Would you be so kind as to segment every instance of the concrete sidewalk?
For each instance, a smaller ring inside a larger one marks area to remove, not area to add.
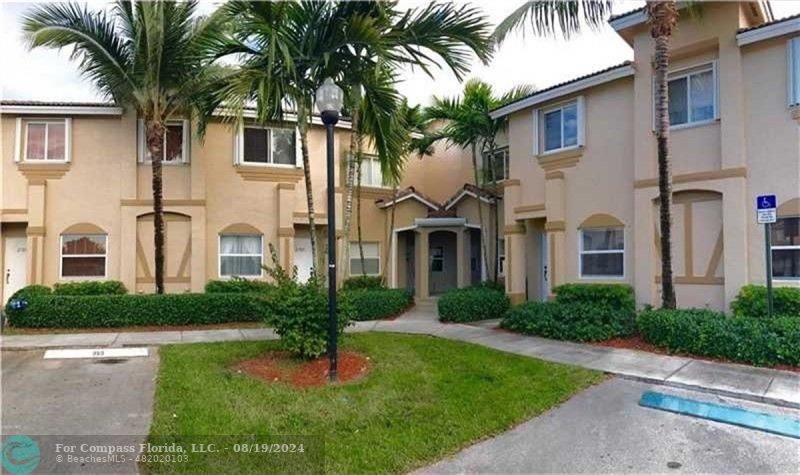
[[[455,324],[443,324],[431,319],[401,319],[386,321],[357,322],[348,332],[376,331],[421,334],[473,343],[516,354],[593,369],[642,381],[709,392],[721,395],[795,408],[800,408],[800,373],[782,371],[732,364],[717,363],[631,350],[600,347],[514,334],[484,327]],[[9,350],[68,347],[113,347],[249,340],[266,340],[278,338],[273,330],[264,328],[150,332],[65,334],[55,335],[15,335],[0,338],[0,349]]]

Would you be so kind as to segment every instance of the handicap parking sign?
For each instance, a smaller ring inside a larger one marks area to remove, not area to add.
[[[757,222],[761,224],[776,223],[776,204],[777,200],[775,195],[761,195],[756,198],[757,218]]]

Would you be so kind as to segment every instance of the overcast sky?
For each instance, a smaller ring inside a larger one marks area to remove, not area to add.
[[[588,31],[567,41],[563,40],[517,35],[512,36],[502,45],[489,65],[475,64],[469,77],[478,77],[489,82],[502,91],[519,84],[530,84],[542,88],[631,59],[632,51],[627,45],[609,26],[597,32]],[[32,4],[3,0],[0,5],[0,96],[4,99],[18,99],[88,101],[102,100],[89,83],[81,78],[74,63],[69,58],[69,52],[39,49],[28,52],[21,40],[20,17]],[[432,95],[449,96],[458,94],[461,86],[451,73],[442,71],[434,81],[420,71],[405,71],[402,83],[397,86],[408,97],[411,103],[428,104]],[[496,24],[523,2],[521,0],[486,0],[471,2],[482,7],[492,22]],[[775,17],[780,18],[800,12],[800,0],[772,0]],[[621,1],[616,4],[614,13],[622,13],[642,6],[642,1]],[[424,4],[426,0],[401,0],[401,6],[408,7]],[[202,10],[212,11],[218,1],[202,1]],[[96,8],[104,8],[105,2],[92,2]]]

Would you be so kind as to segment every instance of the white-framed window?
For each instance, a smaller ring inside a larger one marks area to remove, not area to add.
[[[170,120],[166,122],[164,133],[162,156],[162,163],[169,164],[189,163],[189,156],[190,126],[188,120]],[[139,136],[139,163],[151,163],[151,158],[147,144],[144,121],[140,119],[138,122]]]
[[[380,275],[381,271],[380,266],[380,247],[378,242],[363,242],[364,258],[364,268],[362,273],[359,245],[357,243],[350,243],[350,275],[356,276],[365,274],[368,275]]]
[[[384,187],[383,176],[382,176],[380,160],[377,156],[366,155],[362,157],[361,168],[361,185],[369,187]]]
[[[484,168],[487,182],[491,182],[492,179],[491,166],[494,166],[494,178],[498,181],[509,179],[509,160],[510,156],[509,151],[509,147],[505,146],[494,151],[494,158],[491,162],[489,159],[489,153],[484,155]]]
[[[669,98],[668,111],[670,126],[674,127],[683,125],[713,121],[717,118],[717,100],[718,94],[717,89],[716,62],[710,63],[670,73],[668,77]]]
[[[800,217],[783,217],[778,219],[775,223],[771,225],[772,243],[772,273],[774,278],[779,279],[800,279]]]
[[[505,245],[506,240],[500,237],[498,247],[498,276],[505,276],[505,258],[506,254]]]
[[[296,166],[298,153],[297,148],[297,135],[295,128],[265,127],[248,125],[241,130],[239,137],[240,151],[239,163],[252,165],[285,166]]]
[[[263,261],[263,236],[259,235],[231,235],[221,234],[219,237],[219,277],[262,277],[263,271],[261,266]]]
[[[62,234],[61,240],[60,278],[105,278],[107,273],[107,234]]]
[[[532,110],[533,136],[533,155],[538,155],[573,149],[584,146],[585,138],[584,126],[585,120],[585,96],[579,96],[574,99],[555,105],[541,109]]]
[[[624,278],[624,227],[610,227],[608,228],[593,228],[581,229],[579,233],[579,273],[582,278]]]
[[[787,89],[788,105],[792,106],[800,104],[800,37],[794,38],[787,41]]]
[[[70,119],[36,119],[38,120],[19,121],[20,126],[24,125],[23,160],[33,162],[69,162]]]

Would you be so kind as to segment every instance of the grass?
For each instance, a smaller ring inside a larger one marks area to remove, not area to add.
[[[324,441],[325,472],[332,473],[401,473],[429,464],[481,439],[499,433],[558,404],[604,377],[600,373],[504,353],[474,345],[428,337],[391,334],[359,334],[346,336],[341,347],[361,352],[371,357],[371,374],[363,380],[347,384],[311,389],[295,389],[283,383],[269,384],[229,370],[233,364],[279,347],[279,342],[243,342],[179,345],[162,347],[151,440],[167,441],[176,436],[220,434],[307,435]],[[314,470],[290,460],[277,469],[268,466],[268,457],[252,457],[227,452],[211,454],[192,454],[188,464],[144,466],[150,473],[246,473],[278,471],[293,473]]]

